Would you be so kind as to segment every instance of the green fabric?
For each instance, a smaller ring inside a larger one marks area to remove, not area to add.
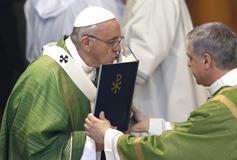
[[[84,124],[84,120],[91,111],[90,106],[90,102],[82,92],[77,87],[60,66],[50,56],[42,56],[34,61],[21,76],[15,86],[10,96],[4,113],[0,137],[0,159],[25,159],[37,159],[35,160],[44,159],[68,159],[70,156],[74,159],[80,159],[81,155],[82,155],[85,141]],[[68,51],[63,40],[69,36],[64,36],[57,45]],[[72,145],[72,153],[70,153],[71,147]],[[96,81],[93,83],[96,85]]]
[[[223,88],[209,101],[191,113],[189,118],[187,121],[180,123],[175,123],[175,129],[163,132],[160,136],[149,136],[138,138],[131,135],[125,135],[121,136],[117,144],[121,159],[130,160],[142,159],[153,160],[153,159],[158,160],[237,160],[237,121],[235,117],[237,112],[231,112],[229,107],[236,111],[237,101],[237,87],[233,88]],[[221,99],[221,101],[213,99]],[[225,103],[229,101],[230,103]]]

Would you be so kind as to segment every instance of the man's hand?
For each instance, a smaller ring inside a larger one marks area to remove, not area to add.
[[[133,132],[137,132],[141,133],[142,132],[147,132],[148,134],[149,126],[149,118],[146,116],[140,111],[132,105],[131,110],[133,113],[133,117],[130,119],[129,128],[128,130]]]
[[[85,120],[86,124],[85,122],[84,127],[86,130],[85,132],[87,136],[88,136],[98,143],[103,144],[104,144],[104,135],[107,129],[110,128],[111,128],[111,126],[110,122],[106,119],[103,111],[102,111],[99,116],[100,119],[96,118],[92,113],[88,114],[87,118]]]

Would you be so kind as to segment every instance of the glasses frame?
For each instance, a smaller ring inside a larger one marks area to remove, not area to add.
[[[91,35],[87,35],[87,36],[95,39],[103,42],[111,46],[111,49],[113,49],[117,47],[119,43],[120,45],[121,41],[125,38],[122,36],[120,36],[118,40],[113,42],[111,42],[105,41],[96,37]]]

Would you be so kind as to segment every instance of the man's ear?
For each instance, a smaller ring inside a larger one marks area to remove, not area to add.
[[[85,36],[81,39],[81,47],[87,52],[91,51],[90,50],[90,42],[89,37]]]
[[[202,57],[202,60],[204,65],[206,69],[209,69],[212,63],[212,58],[210,54],[206,53],[204,53]]]

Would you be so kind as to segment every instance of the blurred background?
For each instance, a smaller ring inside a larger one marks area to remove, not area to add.
[[[237,0],[186,0],[193,23],[194,27],[201,24],[208,22],[218,21],[223,23],[230,27],[236,34],[237,32]]]
[[[26,23],[23,6],[24,7],[25,0],[4,0],[6,1],[1,0],[0,4],[1,20],[1,37],[0,41],[1,53],[1,73],[0,104],[0,121],[6,104],[7,99],[14,85],[21,74],[25,69],[29,62],[26,61],[25,53],[26,49]],[[211,22],[215,21],[224,23],[228,26],[237,34],[237,0],[186,0],[187,5],[191,16],[194,27],[207,22]],[[126,0],[120,0],[125,3]]]

